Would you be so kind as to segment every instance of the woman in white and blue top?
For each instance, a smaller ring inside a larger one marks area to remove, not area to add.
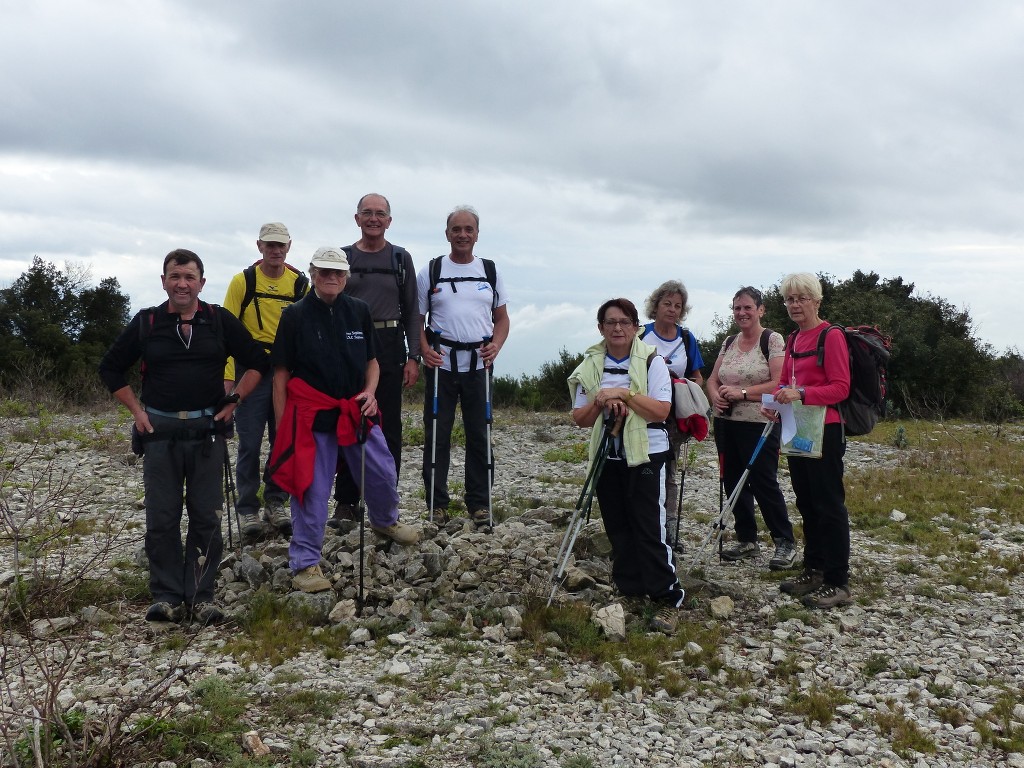
[[[688,378],[699,384],[704,384],[701,369],[704,363],[695,336],[681,325],[689,311],[687,290],[684,284],[677,280],[670,280],[661,284],[648,298],[645,304],[646,315],[653,321],[644,326],[639,337],[645,342],[655,347],[666,363],[673,378],[679,379]],[[675,540],[679,507],[679,493],[677,473],[677,463],[683,438],[670,415],[668,421],[671,446],[671,457],[666,469],[666,516],[667,534],[673,546],[679,545]]]
[[[648,596],[659,608],[650,625],[660,631],[673,632],[684,594],[677,580],[670,548],[665,538],[663,477],[670,447],[665,425],[671,405],[671,381],[667,366],[654,349],[637,338],[639,323],[636,307],[626,298],[607,300],[598,311],[598,328],[603,340],[586,351],[584,359],[567,380],[574,405],[571,417],[578,426],[591,428],[590,461],[594,463],[607,422],[623,422],[619,436],[614,442],[595,486],[604,526],[612,546],[612,578],[619,593],[629,596]]]

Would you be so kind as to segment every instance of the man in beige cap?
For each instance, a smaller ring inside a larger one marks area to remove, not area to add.
[[[379,415],[376,392],[379,377],[373,321],[366,302],[343,295],[350,266],[341,249],[326,246],[315,251],[309,268],[314,288],[302,300],[285,309],[271,354],[274,406],[280,429],[269,467],[277,483],[291,494],[292,539],[288,550],[294,588],[306,592],[323,592],[333,587],[319,567],[328,513],[328,506],[340,453],[360,484],[372,530],[405,546],[419,542],[420,532],[399,521],[395,463],[375,417]]]
[[[282,310],[305,295],[309,285],[308,277],[285,262],[292,242],[285,224],[271,221],[261,227],[256,245],[262,258],[232,278],[223,303],[224,307],[241,320],[256,341],[261,343],[268,354],[275,339]],[[238,435],[238,452],[236,464],[237,510],[242,533],[249,537],[259,536],[263,529],[259,517],[259,491],[262,473],[264,482],[263,501],[267,522],[275,529],[289,536],[291,531],[291,520],[287,505],[288,494],[275,484],[265,472],[261,472],[261,453],[264,431],[268,434],[271,451],[277,434],[272,399],[272,377],[266,376],[235,412],[235,422]],[[229,391],[246,371],[236,369],[234,359],[229,359],[224,376],[225,391]]]

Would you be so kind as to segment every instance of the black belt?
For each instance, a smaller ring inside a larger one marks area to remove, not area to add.
[[[187,411],[165,411],[146,406],[145,411],[151,414],[167,418],[183,420],[195,419],[204,417],[213,416],[217,411],[212,407],[199,410]]]

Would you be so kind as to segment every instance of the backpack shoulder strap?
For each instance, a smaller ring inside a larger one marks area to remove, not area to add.
[[[437,284],[440,277],[443,256],[439,256],[430,260],[428,267],[428,274],[429,282],[427,294],[427,314],[430,315],[432,310],[432,297],[437,288]]]
[[[735,341],[739,334],[735,334],[733,335],[727,336],[724,342],[722,350],[722,354],[724,355]]]
[[[496,275],[496,266],[493,260],[482,258],[486,278],[492,289],[492,312],[497,306],[498,298],[498,293],[496,285],[497,276]]]
[[[199,300],[199,311],[203,313],[208,319],[212,327],[216,337],[223,347],[224,344],[224,335],[223,324],[221,314],[221,308],[218,304],[207,303]]]
[[[146,341],[152,330],[154,324],[157,306],[151,306],[140,311],[139,340],[144,349]]]
[[[392,258],[397,282],[400,292],[405,283],[406,277],[403,258],[406,253],[404,248],[397,245],[391,244],[392,248]]]
[[[239,319],[243,316],[247,307],[253,300],[255,296],[256,286],[256,275],[255,271],[257,266],[262,261],[258,261],[244,269],[242,273],[245,281],[245,289],[239,311]]]
[[[639,338],[642,340],[653,330],[654,322],[642,325],[642,330],[640,331]]]
[[[296,275],[294,285],[293,302],[297,301],[305,295],[309,287],[309,277],[303,272],[292,265],[285,263],[286,268],[292,271]]]
[[[819,336],[817,344],[817,359],[816,361],[818,366],[823,366],[824,364],[826,336],[828,332],[834,329],[838,329],[845,334],[846,330],[844,326],[837,324],[831,324],[824,329],[823,329]]]

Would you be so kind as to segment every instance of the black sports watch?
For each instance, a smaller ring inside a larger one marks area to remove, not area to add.
[[[230,393],[225,395],[221,402],[223,405],[232,404],[238,404],[241,398],[238,392],[234,391]]]
[[[422,362],[422,356],[420,355],[409,355],[408,360],[416,362],[417,364],[421,364]]]

